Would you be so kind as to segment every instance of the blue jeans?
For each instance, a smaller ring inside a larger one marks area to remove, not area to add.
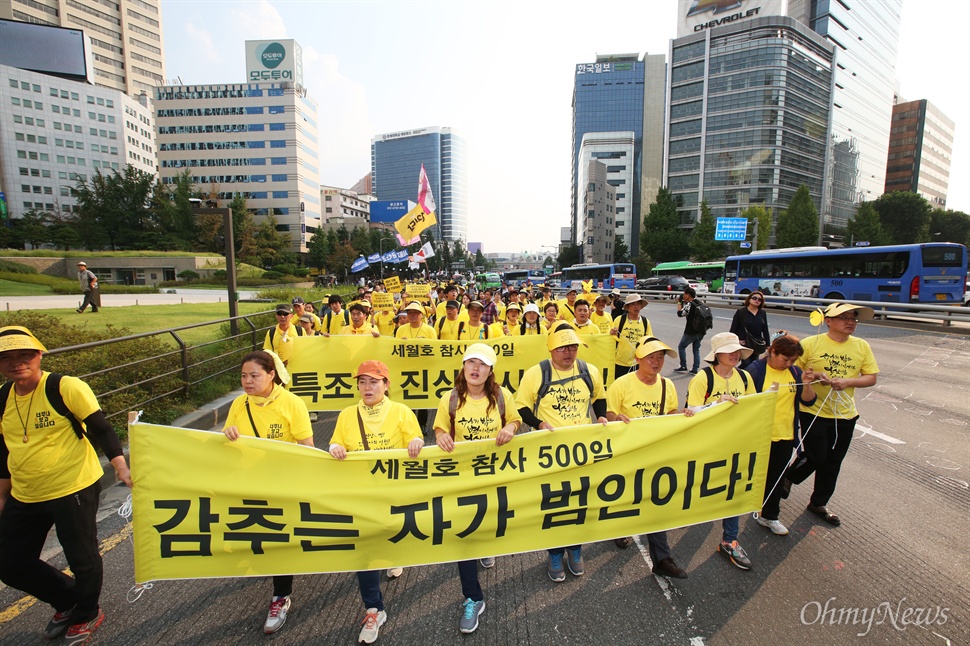
[[[685,333],[682,337],[678,347],[679,359],[681,368],[687,368],[687,356],[686,349],[688,345],[692,345],[693,353],[693,366],[691,370],[698,371],[700,366],[700,353],[702,340],[705,335],[704,333],[692,335]]]
[[[722,541],[728,543],[734,542],[737,538],[739,530],[739,517],[730,517],[722,519]]]
[[[573,551],[581,549],[581,545],[574,545],[567,547],[562,547],[550,549],[547,550],[550,556],[556,555],[563,556],[566,549]]]
[[[380,589],[380,582],[381,570],[373,570],[369,571],[358,571],[357,575],[360,592],[364,605],[366,609],[375,608],[379,611],[384,609],[384,605],[382,595]]]

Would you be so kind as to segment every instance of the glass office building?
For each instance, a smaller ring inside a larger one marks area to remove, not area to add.
[[[447,127],[430,127],[377,135],[371,140],[372,193],[382,200],[410,200],[417,203],[420,169],[423,162],[437,207],[437,224],[433,231],[436,240],[467,241],[468,210],[467,195],[467,151],[465,139]]]
[[[699,217],[699,201],[706,199],[715,217],[737,217],[749,206],[759,204],[776,213],[787,206],[799,186],[805,184],[820,211],[826,183],[833,87],[834,47],[799,21],[784,16],[758,17],[707,28],[671,42],[666,141],[667,161],[664,184],[671,190],[680,212],[682,226],[692,227]]]
[[[627,243],[633,255],[637,253],[640,228],[644,211],[655,196],[662,173],[662,129],[665,59],[663,55],[644,55],[634,54],[598,55],[595,62],[576,65],[574,77],[571,176],[571,229],[573,242],[582,246],[588,238],[582,225],[585,184],[581,178],[591,157],[603,161],[607,166],[607,183],[616,189],[615,234]],[[584,153],[584,142],[626,139],[632,132],[632,150],[626,145],[617,145],[615,150],[603,149]]]

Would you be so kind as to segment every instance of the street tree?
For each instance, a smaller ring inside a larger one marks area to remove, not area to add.
[[[932,207],[928,201],[919,194],[908,191],[897,191],[889,193],[885,193],[873,202],[873,206],[879,215],[880,223],[887,235],[891,244],[898,244],[921,243],[930,241],[930,231]]]
[[[655,202],[650,205],[648,213],[644,218],[643,229],[640,235],[640,249],[656,262],[664,262],[684,259],[688,256],[690,249],[687,233],[680,226],[680,215],[671,193],[666,187],[660,187]]]
[[[847,231],[851,242],[865,241],[874,246],[889,244],[889,238],[881,224],[879,215],[872,202],[867,201],[860,203],[853,218],[847,223]]]
[[[819,232],[818,223],[818,211],[810,195],[808,187],[804,184],[799,186],[787,209],[780,211],[776,228],[776,243],[779,248],[810,246],[817,244]]]
[[[931,241],[936,242],[952,242],[970,246],[970,216],[963,212],[950,210],[936,209],[931,213]]]
[[[699,262],[704,262],[725,257],[725,246],[723,242],[715,240],[716,226],[716,221],[706,200],[700,204],[700,220],[693,230],[690,236],[690,247],[694,259]]]

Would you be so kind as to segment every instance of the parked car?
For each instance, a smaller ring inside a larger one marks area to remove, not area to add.
[[[654,291],[664,291],[680,293],[686,287],[690,285],[687,279],[681,276],[669,275],[664,275],[637,280],[637,290]]]

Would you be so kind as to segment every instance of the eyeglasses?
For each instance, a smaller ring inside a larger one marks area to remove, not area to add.
[[[850,322],[857,323],[859,319],[855,316],[839,316],[831,318],[845,322]]]
[[[573,352],[578,352],[578,345],[569,345],[560,347],[554,349],[554,351],[563,354]]]

